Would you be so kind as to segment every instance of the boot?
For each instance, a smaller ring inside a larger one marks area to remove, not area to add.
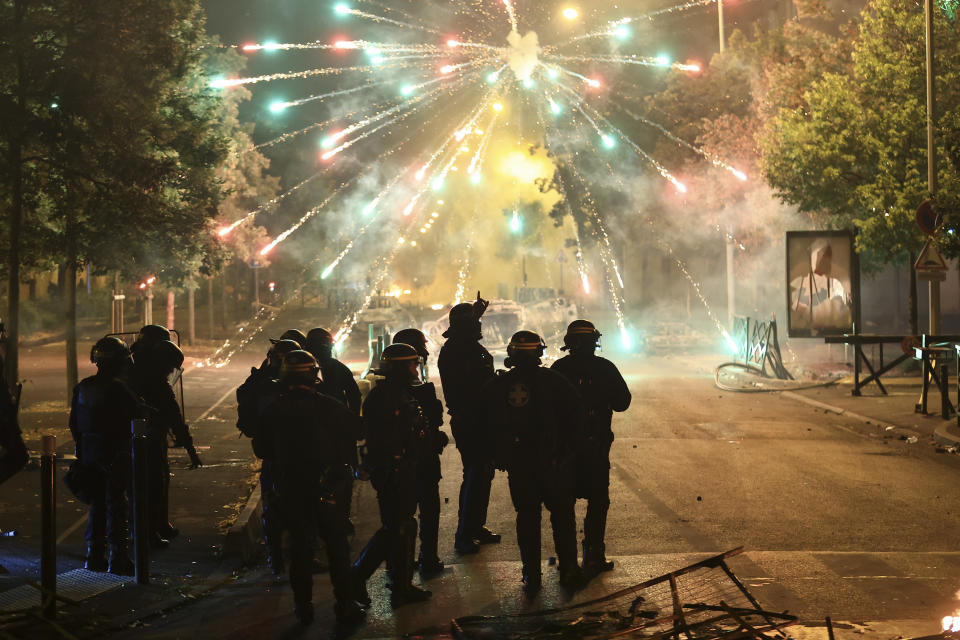
[[[129,557],[126,544],[112,544],[110,548],[109,566],[108,569],[110,573],[123,576],[131,576],[135,574],[135,566],[133,562]]]
[[[84,568],[90,571],[101,572],[107,571],[108,567],[107,561],[105,557],[105,550],[103,542],[88,542],[87,547],[86,556],[84,560]]]
[[[412,573],[412,568],[408,559],[408,532],[398,540],[394,540],[392,557],[394,561],[388,566],[388,570],[392,575],[390,576],[393,584],[391,598],[391,607],[396,608],[411,603],[424,601],[433,596],[431,592],[415,586],[411,583]]]
[[[585,578],[582,570],[575,564],[571,565],[573,566],[560,568],[559,584],[566,590],[576,590],[583,586],[585,582]]]
[[[530,570],[524,569],[522,581],[523,581],[523,589],[525,596],[529,599],[534,598],[540,591],[542,583],[542,575],[538,567],[537,570]]]
[[[589,545],[584,539],[583,546],[583,572],[590,577],[594,576],[602,572],[611,571],[614,567],[614,562],[606,559],[605,554],[604,545]]]
[[[179,535],[179,530],[172,525],[172,523],[167,522],[158,527],[156,533],[162,538],[168,541],[171,541]]]
[[[304,626],[307,626],[311,624],[314,618],[314,610],[312,602],[301,602],[299,603],[295,603],[294,608],[294,614],[300,624]]]
[[[280,576],[283,574],[284,566],[282,547],[274,542],[273,540],[268,540],[266,544],[266,561],[272,572],[276,576]]]
[[[443,572],[445,567],[444,563],[437,558],[427,559],[421,556],[418,562],[419,568],[419,572],[422,578],[428,578],[436,576]]]
[[[356,625],[362,621],[366,611],[354,601],[350,600],[348,601],[336,601],[334,608],[336,619],[338,625],[351,627]]]
[[[496,544],[500,543],[502,538],[501,534],[495,533],[491,531],[485,526],[482,526],[476,538],[478,544]]]
[[[365,606],[369,606],[371,602],[366,586],[366,582],[379,566],[384,558],[385,531],[381,529],[376,532],[361,552],[351,569],[351,578],[355,592],[354,599]]]

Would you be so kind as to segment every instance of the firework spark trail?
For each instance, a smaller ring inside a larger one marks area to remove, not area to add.
[[[479,175],[482,173],[483,157],[486,150],[492,137],[493,132],[499,114],[494,112],[486,128],[476,151],[468,167],[467,173],[471,176],[475,174]]]
[[[380,211],[378,207],[381,201],[400,180],[407,172],[398,172],[391,182],[379,192],[377,196],[364,208],[363,212],[371,217],[369,221],[363,226],[338,255],[323,271],[320,278],[325,280],[351,251],[355,245],[379,217]],[[370,215],[375,213],[378,215]]]
[[[696,72],[702,70],[699,64],[688,64],[676,62],[672,63],[664,58],[658,57],[631,55],[618,56],[610,55],[588,55],[580,56],[549,54],[543,56],[544,59],[553,62],[561,61],[568,62],[583,62],[638,65],[650,67],[669,68],[685,71]]]
[[[571,161],[568,165],[573,173],[583,185],[586,199],[590,206],[586,210],[596,229],[595,233],[598,237],[601,260],[605,268],[605,276],[610,286],[611,296],[619,296],[618,292],[613,287],[611,272],[616,278],[621,290],[625,287],[623,282],[617,262],[613,255],[612,246],[604,224],[598,213],[598,209],[585,180],[576,169],[575,163]],[[561,179],[558,184],[564,199],[568,199]],[[564,145],[568,157],[574,158],[576,153],[571,154],[568,147]],[[545,123],[541,107],[538,111],[541,121]],[[621,330],[625,330],[622,325]]]
[[[700,148],[675,135],[663,126],[640,115],[633,112],[620,103],[614,102],[622,111],[634,119],[654,128],[661,132],[665,136],[679,145],[690,150],[711,162],[715,166],[723,169],[731,173],[741,181],[746,181],[747,177],[745,173],[726,163],[723,159]]]
[[[218,231],[218,235],[222,237],[226,236],[237,227],[258,214],[262,213],[275,205],[295,191],[301,188],[324,173],[326,166],[324,169],[307,178],[290,189],[267,202],[261,205],[256,209],[249,212],[234,222]],[[407,136],[398,143],[377,157],[381,161],[397,152],[409,142],[418,136],[418,132],[413,132]],[[379,201],[380,197],[379,195],[374,202]],[[399,180],[399,175],[394,181]],[[428,122],[433,120],[436,118],[431,118]]]
[[[658,173],[670,182],[682,193],[687,193],[687,187],[675,177],[664,167],[618,128],[613,125],[603,116],[591,108],[588,104],[584,103],[581,97],[572,89],[561,83],[556,83],[559,87],[563,88],[577,100],[577,108],[595,128],[601,136],[605,135],[595,121],[586,114],[586,110],[592,111],[594,118],[604,123],[608,129],[614,132],[623,140],[628,143],[633,150],[655,168]]]
[[[408,29],[428,32],[433,34],[442,35],[440,31],[424,25],[419,25],[402,21],[379,15],[366,12],[351,8],[345,5],[337,5],[336,12],[340,14],[346,14],[353,15],[373,21],[377,23],[384,23]]]
[[[348,135],[386,118],[386,122],[357,136],[322,154],[320,159],[327,160],[380,130],[395,123],[401,119],[407,117],[421,108],[435,100],[441,92],[450,87],[440,87],[431,91],[404,102],[387,110],[356,123],[332,135],[329,139],[333,143],[343,139]],[[457,83],[461,83],[466,79],[458,79]]]
[[[311,182],[320,176],[322,172],[318,172],[307,178],[291,188],[257,207],[232,223],[220,229],[217,234],[221,237],[225,237],[242,224],[259,214],[263,213],[272,208],[290,195]]]
[[[247,52],[285,50],[316,49],[324,50],[335,49],[336,45],[323,42],[318,40],[310,43],[266,43],[260,44],[258,43],[233,46]]]
[[[428,159],[424,165],[417,171],[416,176],[417,181],[422,180],[426,173],[437,159],[456,138],[458,132],[468,127],[472,128],[477,119],[492,99],[493,91],[491,90],[475,109],[472,113],[468,114],[460,124],[454,131]]]
[[[458,275],[454,298],[454,305],[458,304],[464,301],[466,281],[469,274],[470,264],[470,254],[472,250],[472,245],[475,225],[471,223],[471,233],[465,248],[464,255]],[[475,210],[475,214],[472,220],[476,220],[479,216]]]
[[[437,45],[423,43],[419,44],[400,44],[388,42],[361,40],[338,40],[331,46],[336,49],[345,50],[363,50],[368,53],[374,52],[379,53],[401,53],[405,52],[442,53],[443,49]]]
[[[513,4],[511,0],[503,0],[507,12],[511,27],[512,32],[518,32],[518,23],[517,18]]]
[[[384,80],[365,84],[351,88],[338,90],[322,94],[317,94],[289,101],[276,102],[271,106],[271,110],[280,110],[330,98],[351,94],[375,87],[393,83],[393,80]]]
[[[650,235],[661,249],[667,253],[676,265],[678,269],[690,285],[703,306],[708,317],[714,324],[720,334],[731,348],[736,349],[736,345],[732,338],[717,317],[701,291],[700,284],[692,276],[684,263],[674,253],[673,248],[662,239],[662,235],[655,225],[653,220],[650,216],[646,216],[646,222],[651,228],[652,233]],[[618,184],[622,192],[630,192],[621,177],[607,160],[602,163],[609,174]]]
[[[599,83],[596,79],[589,78],[583,75],[558,65],[552,67],[568,75],[576,78],[581,80],[592,87],[599,87]],[[541,64],[541,65],[548,69],[548,73],[551,68]]]
[[[260,255],[267,255],[274,248],[297,230],[317,213],[325,208],[328,203],[342,191],[352,185],[358,179],[355,177],[342,183],[319,204],[309,210],[295,223],[291,227],[284,231],[262,249],[259,252]]]
[[[692,0],[682,4],[653,11],[634,17],[627,17],[609,22],[606,28],[593,32],[572,37],[560,44],[552,46],[551,49],[558,49],[584,40],[615,36],[619,34],[616,28],[644,20],[652,21],[656,17],[712,4],[718,0]]]
[[[215,79],[210,82],[210,88],[219,89],[257,83],[288,79],[298,79],[328,75],[336,75],[346,72],[373,72],[380,71],[384,67],[370,66],[355,66],[351,67],[332,67],[318,68],[297,72],[289,72],[270,74],[252,77],[224,79]]]
[[[216,78],[209,83],[210,88],[221,89],[257,83],[291,79],[302,79],[320,76],[337,75],[348,72],[365,73],[373,73],[395,68],[406,68],[417,65],[405,61],[374,65],[343,67],[326,67],[294,72],[286,72],[239,78]]]

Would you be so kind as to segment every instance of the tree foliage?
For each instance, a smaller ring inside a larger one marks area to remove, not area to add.
[[[922,5],[906,0],[874,0],[866,9],[852,38],[849,64],[833,69],[825,67],[821,76],[810,83],[798,105],[782,104],[773,116],[762,139],[763,169],[781,198],[822,219],[829,226],[859,228],[857,247],[867,268],[904,261],[914,257],[925,239],[913,220],[918,205],[929,196],[927,180],[924,20]],[[948,132],[960,106],[960,32],[937,11],[935,23],[936,64],[938,104],[937,121],[939,131]],[[953,133],[940,139],[936,153],[950,161],[940,163],[939,178],[943,199],[954,198],[958,186],[955,162],[946,155]],[[960,255],[960,245],[949,243],[949,255]]]

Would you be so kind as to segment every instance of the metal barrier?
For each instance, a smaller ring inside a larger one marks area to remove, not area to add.
[[[46,434],[42,439],[41,462],[41,614],[44,618],[51,619],[55,618],[57,605],[56,590],[56,505],[55,468],[56,436]]]
[[[133,419],[131,423],[131,467],[132,489],[130,498],[134,554],[135,574],[137,584],[149,584],[149,553],[148,508],[148,457],[146,453],[147,443],[148,421],[144,419]]]
[[[735,355],[735,361],[758,369],[761,375],[765,377],[774,377],[785,380],[794,380],[793,376],[784,367],[780,350],[775,316],[768,322],[754,320],[748,317],[738,316],[734,320],[733,333],[732,337],[738,349]]]

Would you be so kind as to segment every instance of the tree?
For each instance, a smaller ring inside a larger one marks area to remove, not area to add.
[[[55,240],[50,251],[66,268],[68,388],[76,381],[76,313],[74,285],[78,266],[90,260],[99,272],[112,271],[135,277],[166,270],[168,279],[180,280],[194,269],[193,264],[215,254],[211,215],[222,195],[215,172],[227,152],[226,142],[213,128],[221,97],[208,88],[199,65],[204,36],[202,11],[194,0],[170,0],[163,2],[116,0],[76,3],[59,0],[32,1],[30,11],[47,19],[43,28],[16,42],[20,57],[36,60],[48,47],[52,53],[39,65],[47,94],[28,105],[28,111],[46,109],[46,115],[26,125],[20,135],[33,141],[31,159],[44,169],[43,180],[31,184],[30,198],[50,204],[34,211],[46,213],[40,224]],[[19,276],[12,257],[8,275],[12,290],[18,286]],[[11,255],[23,240],[11,237]],[[11,320],[15,311],[11,295]]]
[[[834,227],[858,228],[857,249],[867,270],[875,270],[884,265],[912,261],[925,239],[913,220],[917,206],[929,195],[926,180],[924,21],[922,5],[906,0],[875,0],[865,9],[853,41],[850,68],[828,72],[810,84],[800,106],[780,108],[762,140],[764,171],[780,197]],[[936,61],[939,131],[946,131],[960,104],[960,32],[937,11],[936,22]],[[956,165],[940,163],[940,181],[944,199],[949,199],[957,190]],[[911,299],[911,331],[917,331],[915,281],[912,276]],[[937,152],[942,155],[945,149],[941,139]],[[954,242],[952,250],[954,256],[959,248]]]

